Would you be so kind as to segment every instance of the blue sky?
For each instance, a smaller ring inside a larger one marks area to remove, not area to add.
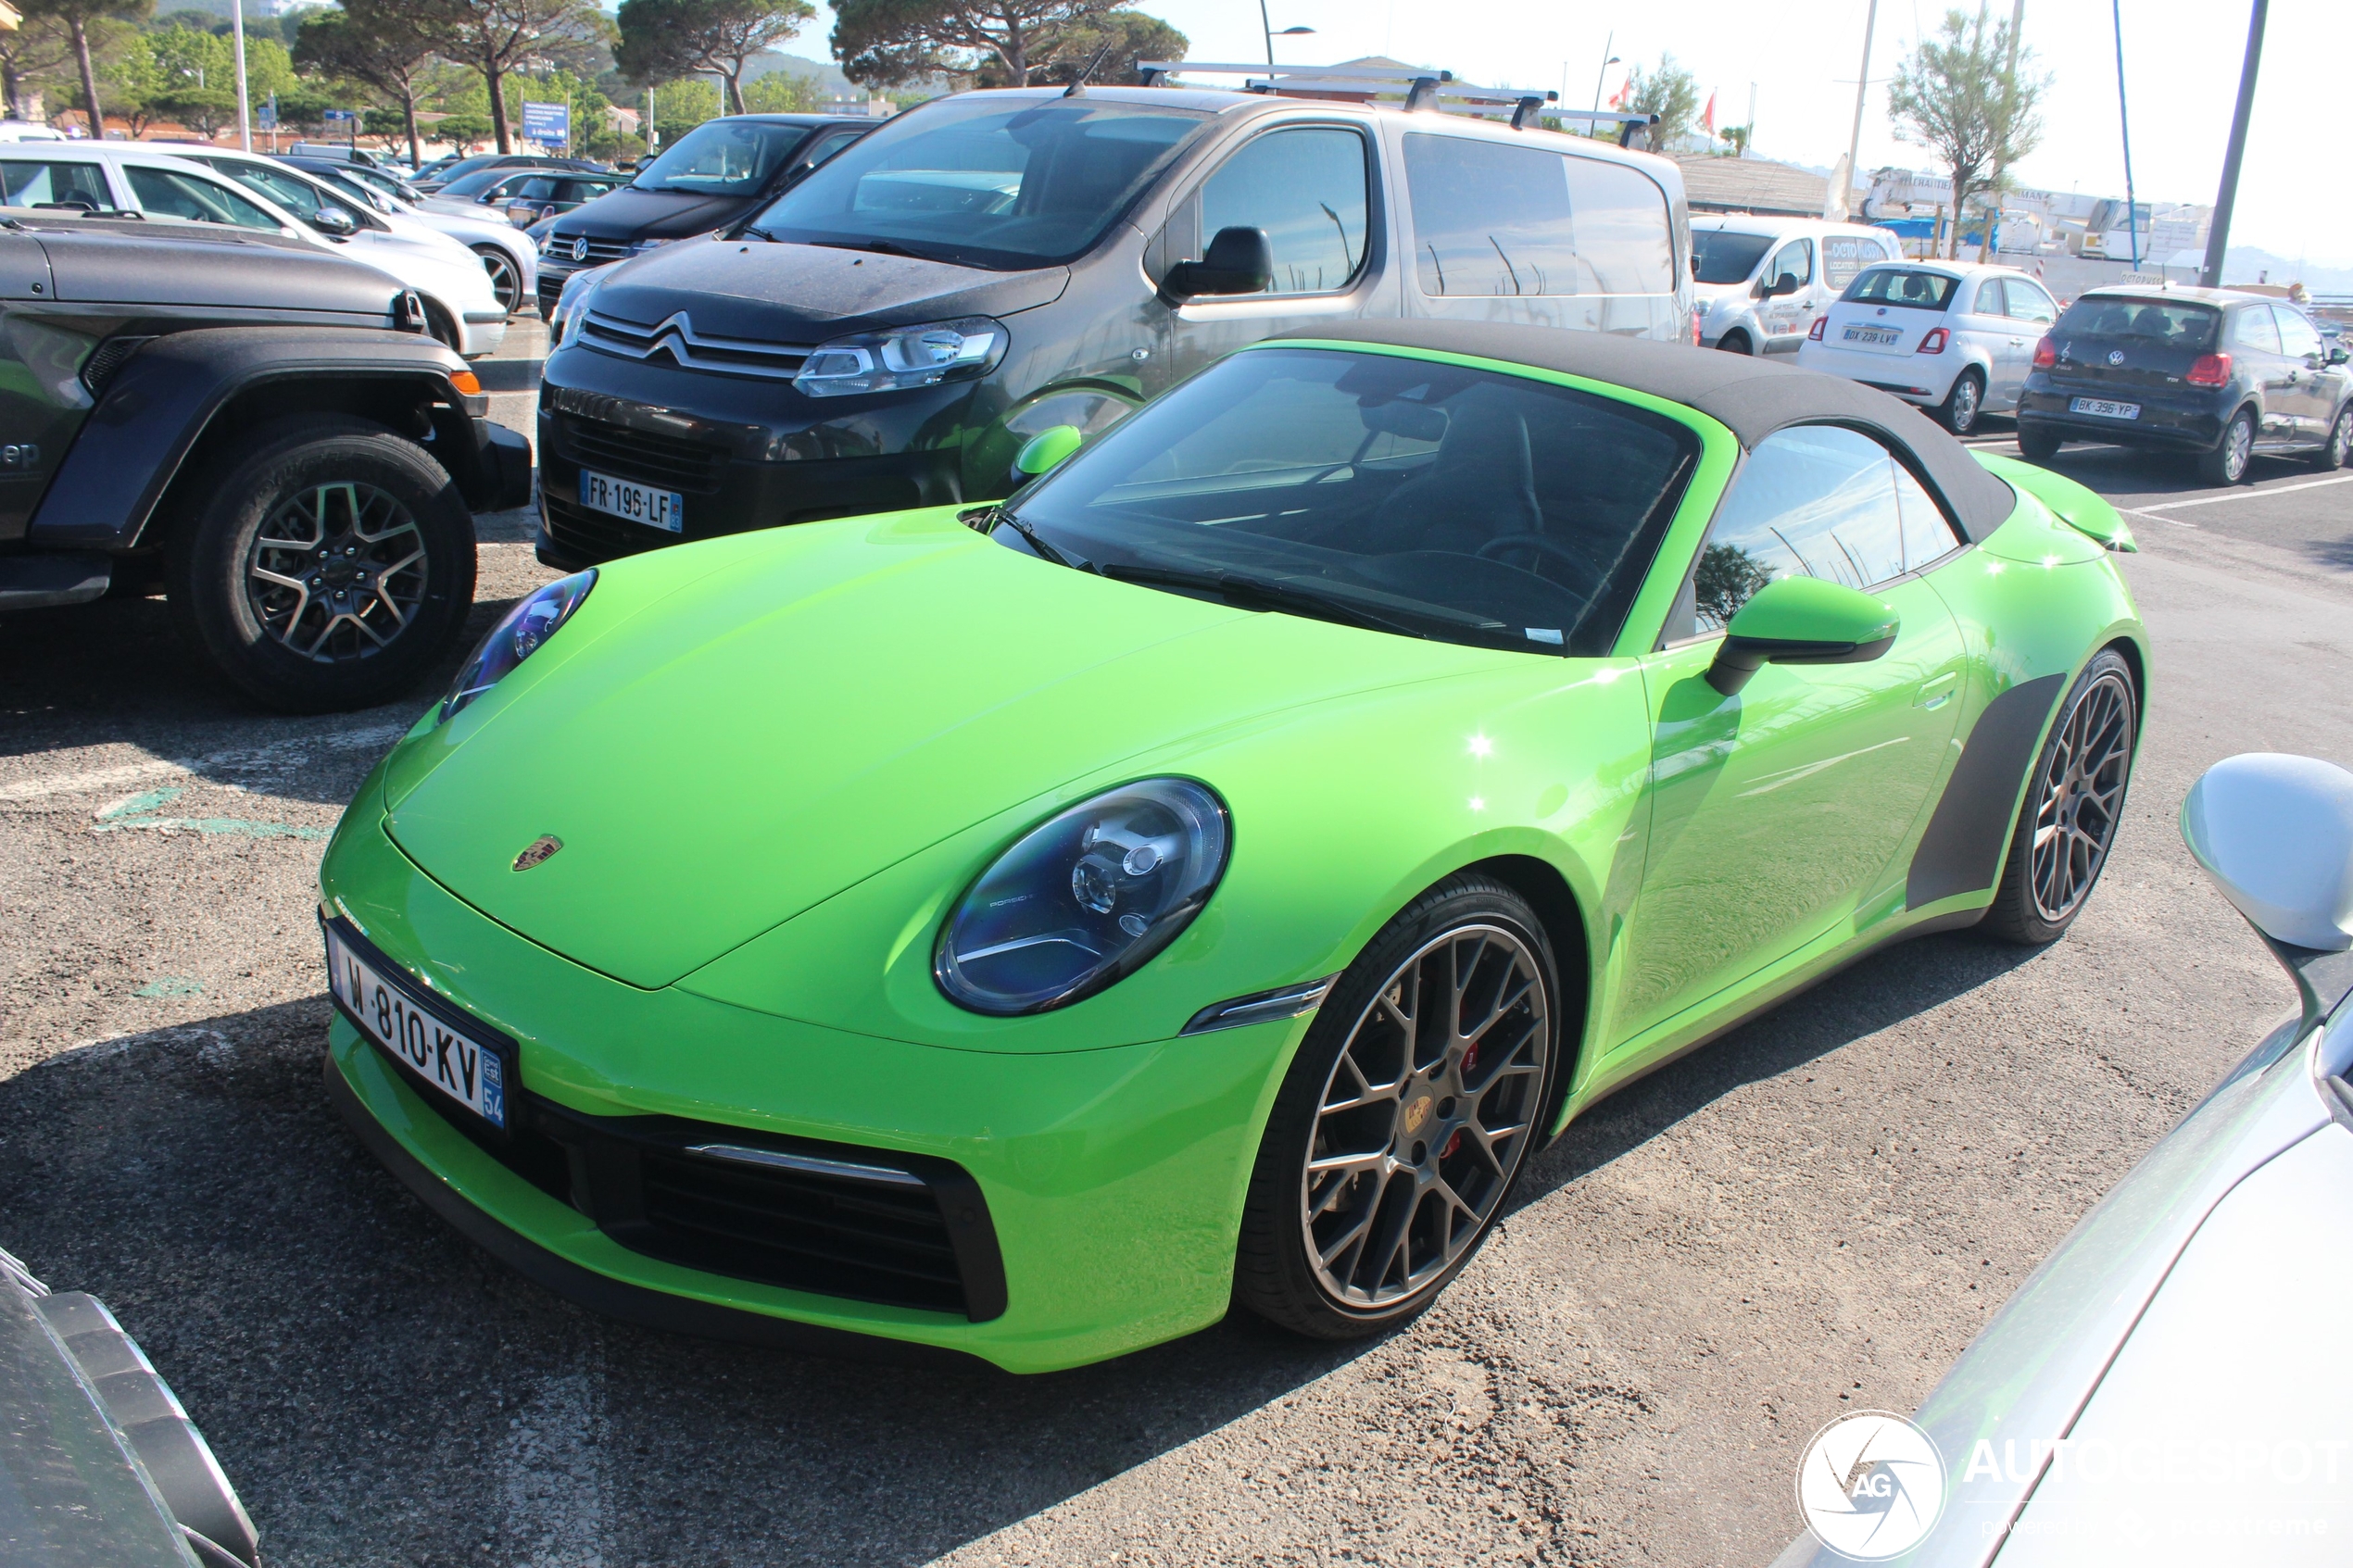
[[[1749,0],[1683,0],[1672,6],[1567,6],[1550,0],[1267,0],[1274,27],[1314,26],[1315,36],[1277,39],[1278,59],[1316,64],[1378,52],[1491,83],[1562,88],[1571,102],[1588,102],[1604,49],[1647,66],[1670,50],[1718,99],[1718,125],[1743,119],[1755,82],[1760,155],[1826,166],[1846,150],[1868,0],[1807,0],[1780,6]],[[2353,203],[2345,198],[2342,103],[2353,85],[2353,5],[2345,0],[2274,0],[2233,240],[2322,265],[2353,266]],[[2248,0],[2121,0],[2135,187],[2144,199],[2210,202],[2215,194],[2245,43]],[[2121,195],[2124,184],[2109,6],[2100,0],[2027,0],[2023,37],[2056,80],[2046,101],[2045,146],[2019,169],[2025,183]],[[1884,82],[1911,43],[1944,15],[1935,0],[1881,0],[1860,161],[1927,167],[1922,151],[1896,141],[1888,124]],[[1189,35],[1195,59],[1263,59],[1257,0],[1140,0]],[[791,50],[824,56],[832,17],[824,7]],[[1625,67],[1609,69],[1610,91]]]

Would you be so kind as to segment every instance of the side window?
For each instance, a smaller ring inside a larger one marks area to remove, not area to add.
[[[853,131],[826,137],[816,144],[813,150],[804,155],[798,162],[803,169],[813,169],[850,144],[863,132]]]
[[[1657,186],[1636,169],[1596,158],[1567,157],[1541,148],[1437,133],[1411,132],[1403,140],[1418,281],[1423,294],[1431,297],[1665,294],[1673,290],[1672,249],[1666,202]]]
[[[1204,243],[1227,227],[1257,228],[1266,232],[1274,257],[1273,295],[1330,293],[1345,288],[1362,265],[1366,250],[1368,203],[1365,142],[1355,131],[1319,127],[1273,131],[1244,144],[1212,175],[1201,191],[1201,232]]]
[[[1832,236],[1823,240],[1824,280],[1831,288],[1843,290],[1868,262],[1881,259],[1878,249],[1873,245],[1866,255],[1866,242],[1855,237]]]
[[[560,182],[556,178],[542,176],[530,178],[509,185],[503,194],[507,200],[544,201],[555,199]]]
[[[1944,510],[1901,463],[1894,464],[1894,478],[1903,533],[1905,571],[1917,571],[1960,546],[1963,541]]]
[[[2276,306],[2272,307],[2285,354],[2296,357],[2319,356],[2324,351],[2319,332],[2306,317],[2293,308]]]
[[[113,207],[102,172],[95,166],[78,163],[11,160],[0,163],[0,199],[10,205],[25,207],[45,204],[82,206],[94,210]]]
[[[2007,314],[2012,318],[2047,326],[2056,320],[2057,308],[2049,295],[2037,285],[2020,278],[2006,280],[2006,291],[2008,303]]]
[[[275,170],[241,163],[212,164],[222,174],[266,198],[303,221],[311,221],[321,209],[339,209],[359,228],[368,227],[355,207],[325,194],[313,186]]]
[[[2007,316],[2009,311],[2003,279],[1989,278],[1980,281],[1973,307],[1973,313],[1982,316]]]
[[[1810,243],[1799,239],[1784,245],[1770,263],[1765,274],[1768,283],[1776,283],[1785,276],[1793,277],[1801,287],[1812,282],[1813,272]]]
[[[1897,481],[1910,481],[1883,447],[1861,433],[1832,426],[1801,426],[1780,432],[1762,441],[1749,455],[1714,521],[1694,579],[1695,623],[1689,635],[1721,631],[1745,601],[1769,582],[1789,575],[1815,576],[1863,589],[1901,575],[1952,548],[1957,541],[1928,495],[1910,485],[1922,508],[1912,530]]]
[[[122,169],[143,211],[197,221],[221,223],[275,232],[281,232],[283,224],[261,207],[228,188],[179,171],[151,167],[130,166]]]
[[[2262,304],[2242,308],[2233,322],[2232,342],[2236,346],[2277,354],[2283,352],[2283,345],[2270,308]]]

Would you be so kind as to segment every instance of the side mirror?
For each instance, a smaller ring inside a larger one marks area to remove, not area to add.
[[[2344,364],[2348,361],[2348,350],[2341,345],[2329,348],[2325,356],[2325,363],[2332,366]]]
[[[2266,937],[2296,947],[2334,953],[2353,948],[2353,773],[2325,761],[2296,756],[2258,753],[2233,757],[2210,768],[2191,789],[2181,812],[2181,831],[2191,852],[2230,902]]]
[[[1229,226],[1216,232],[1201,261],[1180,261],[1170,269],[1162,285],[1162,293],[1179,300],[1204,295],[1235,295],[1263,293],[1272,284],[1274,268],[1270,241],[1263,229]]]
[[[1057,467],[1078,450],[1083,442],[1082,433],[1075,426],[1064,424],[1048,428],[1026,442],[1016,456],[1014,466],[1015,481],[1022,482],[1040,476]]]
[[[311,220],[314,226],[323,232],[340,237],[347,236],[357,232],[359,225],[349,214],[339,208],[322,206],[315,211]]]
[[[1893,607],[1856,590],[1826,580],[1798,576],[1774,580],[1756,592],[1734,616],[1705,677],[1712,688],[1726,696],[1737,695],[1764,663],[1822,664],[1866,662],[1884,655],[1900,629],[1900,617]]]

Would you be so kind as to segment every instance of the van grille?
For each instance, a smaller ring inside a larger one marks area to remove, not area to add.
[[[585,257],[575,257],[574,247],[582,236],[558,230],[553,232],[546,254],[557,261],[580,266],[598,266],[623,259],[630,254],[630,242],[588,237]]]
[[[639,324],[590,309],[584,317],[577,340],[584,346],[618,357],[652,360],[666,358],[680,367],[718,373],[787,380],[797,377],[812,347],[698,334],[684,310],[653,326]]]
[[[720,447],[683,438],[658,434],[568,412],[558,417],[558,435],[565,457],[602,472],[686,493],[716,494],[723,486],[727,454]]]

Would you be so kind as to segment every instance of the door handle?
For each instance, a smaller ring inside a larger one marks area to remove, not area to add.
[[[1947,671],[1922,684],[1915,698],[1915,706],[1932,711],[1944,706],[1957,690],[1959,672],[1956,671]]]

